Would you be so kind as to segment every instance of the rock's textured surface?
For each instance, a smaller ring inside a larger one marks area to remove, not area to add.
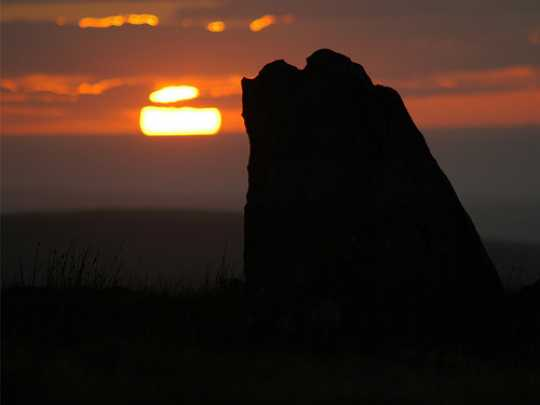
[[[450,183],[431,154],[424,138],[411,119],[398,93],[390,88],[373,84],[361,65],[354,63],[347,57],[329,50],[319,50],[309,57],[305,69],[300,70],[281,60],[266,65],[255,79],[243,79],[243,115],[251,149],[248,169],[249,187],[245,212],[245,274],[250,292],[267,306],[270,316],[298,311],[305,313],[325,302],[336,303],[349,320],[367,308],[403,313],[405,308],[440,308],[469,310],[485,306],[503,293],[500,281],[470,218],[462,206]]]

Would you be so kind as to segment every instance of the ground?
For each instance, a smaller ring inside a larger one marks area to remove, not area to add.
[[[249,327],[249,312],[239,283],[223,280],[197,289],[161,290],[132,290],[106,285],[100,287],[15,287],[3,290],[2,395],[5,404],[54,403],[102,404],[137,403],[193,404],[202,403],[268,403],[475,404],[484,403],[519,404],[540,403],[540,352],[538,342],[530,335],[532,328],[522,328],[526,318],[514,323],[515,331],[528,329],[523,340],[510,333],[506,339],[495,338],[496,344],[486,344],[486,350],[457,343],[426,346],[417,342],[400,343],[399,339],[366,340],[359,336],[340,339],[334,347],[321,349],[298,339],[292,343],[275,336],[254,336]],[[533,302],[524,295],[523,306]]]

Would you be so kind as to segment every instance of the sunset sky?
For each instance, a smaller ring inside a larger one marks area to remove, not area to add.
[[[397,88],[440,164],[483,235],[506,239],[540,241],[540,89],[540,2],[536,0],[373,1],[355,0],[127,0],[105,1],[75,0],[3,0],[1,14],[1,212],[145,207],[241,211],[245,203],[249,147],[241,116],[241,78],[254,77],[265,64],[280,58],[303,69],[307,57],[319,48],[331,48],[362,64],[374,82]],[[215,136],[161,136],[194,134]]]
[[[349,0],[335,1],[311,0],[173,0],[167,1],[3,0],[1,18],[2,63],[1,80],[1,131],[3,135],[32,134],[140,134],[139,117],[142,107],[156,105],[148,99],[151,92],[166,86],[190,85],[201,90],[198,98],[177,102],[172,106],[218,108],[222,113],[222,134],[242,132],[240,82],[241,76],[254,76],[265,63],[280,57],[300,67],[304,66],[306,57],[318,48],[328,47],[346,54],[363,65],[374,81],[395,87],[404,97],[407,105],[420,128],[520,127],[540,125],[540,2],[536,0],[458,0],[444,3],[427,0],[413,0],[402,2]]]

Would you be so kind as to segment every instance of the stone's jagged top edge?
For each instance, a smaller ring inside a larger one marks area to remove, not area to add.
[[[294,66],[289,64],[285,60],[281,59],[272,62],[264,66],[262,70],[259,73],[258,77],[262,77],[269,76],[275,74],[295,74],[299,72],[298,68]]]
[[[354,72],[362,77],[364,82],[369,85],[374,85],[362,65],[354,62],[348,57],[344,55],[329,49],[322,48],[312,53],[307,59],[306,67],[302,70],[288,63],[282,59],[276,60],[267,64],[263,67],[255,78],[242,78],[242,86],[252,81],[272,81],[277,77],[288,77],[295,76],[300,73],[309,72]]]
[[[351,73],[355,75],[359,75],[367,86],[373,86],[373,83],[362,65],[354,62],[348,57],[332,50],[323,48],[316,51],[307,58],[307,63],[305,71],[328,72],[332,74],[347,73]]]
[[[250,100],[252,100],[255,95],[260,93],[262,85],[263,88],[267,87],[274,88],[276,83],[280,83],[280,86],[288,87],[295,82],[301,70],[281,59],[272,62],[264,66],[256,77],[252,79],[243,77],[241,81],[242,93],[242,100],[243,110],[242,115],[245,119],[249,114],[246,112],[247,106],[251,104]]]
[[[249,83],[249,82],[261,79],[264,80],[267,78],[271,78],[275,76],[289,75],[293,74],[294,75],[300,72],[299,68],[287,63],[284,59],[280,59],[274,61],[267,64],[259,71],[258,75],[254,78],[248,78],[244,77],[242,80],[242,83]]]
[[[311,67],[322,66],[332,64],[349,64],[353,63],[351,59],[344,55],[334,51],[330,49],[323,48],[316,51],[310,55],[307,59],[307,67]]]

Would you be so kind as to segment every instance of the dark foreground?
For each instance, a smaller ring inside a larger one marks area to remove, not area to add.
[[[214,402],[244,404],[262,403],[471,404],[530,404],[540,401],[540,333],[538,287],[507,298],[505,321],[500,335],[473,345],[462,342],[437,342],[417,336],[415,340],[396,335],[370,339],[361,336],[338,339],[330,345],[320,346],[306,335],[257,334],[251,330],[249,309],[245,301],[241,282],[221,276],[216,281],[195,289],[167,287],[163,290],[130,290],[113,286],[108,279],[93,285],[57,284],[53,287],[13,287],[2,292],[2,398],[4,404],[60,403],[97,404],[141,403],[190,404]]]

